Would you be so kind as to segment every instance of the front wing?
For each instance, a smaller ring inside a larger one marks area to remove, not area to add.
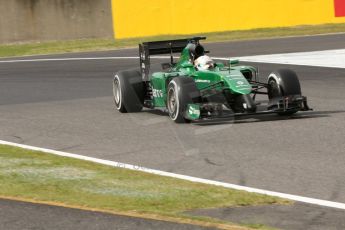
[[[224,109],[223,104],[217,103],[195,104],[188,104],[185,113],[185,118],[189,120],[200,121],[218,120],[221,119],[221,120],[238,117],[258,115],[273,114],[289,114],[294,113],[298,111],[307,111],[312,110],[308,105],[306,97],[297,95],[283,97],[279,98],[275,98],[269,101],[266,109],[262,110],[258,110],[255,112],[247,112],[235,113],[228,109]]]

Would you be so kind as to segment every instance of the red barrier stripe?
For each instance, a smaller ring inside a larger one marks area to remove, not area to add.
[[[334,0],[335,13],[335,17],[345,17],[345,0]]]

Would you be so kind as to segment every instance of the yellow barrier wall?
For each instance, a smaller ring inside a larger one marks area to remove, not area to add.
[[[165,34],[190,34],[210,32],[251,29],[256,28],[284,27],[288,26],[305,25],[312,25],[328,23],[336,23],[345,22],[345,17],[335,17],[335,11],[334,0],[197,0],[112,0],[113,20],[114,30],[116,38],[125,38],[151,36]]]

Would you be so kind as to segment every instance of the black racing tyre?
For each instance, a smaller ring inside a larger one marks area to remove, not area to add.
[[[299,80],[297,75],[294,71],[287,69],[281,69],[271,73],[268,78],[268,88],[267,86],[268,98],[271,100],[276,98],[280,98],[285,96],[300,95],[301,95],[301,89]],[[287,115],[292,114],[297,112],[297,110],[292,110],[290,111],[277,113],[280,115]]]
[[[117,110],[123,113],[130,112],[139,112],[143,109],[144,93],[144,83],[142,82],[141,73],[136,70],[127,70],[125,71],[121,71],[115,74],[113,82],[113,95],[115,106]]]
[[[287,69],[281,69],[271,73],[268,78],[268,95],[269,99],[271,99],[277,97],[293,95],[301,95],[301,89],[299,80],[297,75],[294,71]]]
[[[196,84],[193,78],[181,76],[182,77],[176,77],[171,80],[168,85],[167,94],[167,106],[170,118],[177,123],[185,123],[190,121],[185,118],[186,107],[190,103],[195,103],[199,102],[200,98],[200,91],[197,89]]]

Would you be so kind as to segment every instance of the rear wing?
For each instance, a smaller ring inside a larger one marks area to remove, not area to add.
[[[149,81],[150,61],[150,56],[153,55],[166,54],[170,54],[171,64],[173,64],[173,53],[181,53],[186,46],[190,43],[197,44],[199,44],[199,40],[203,40],[207,38],[205,37],[193,37],[193,38],[170,40],[150,42],[145,42],[141,44],[139,44],[139,48],[140,66],[143,81]]]

